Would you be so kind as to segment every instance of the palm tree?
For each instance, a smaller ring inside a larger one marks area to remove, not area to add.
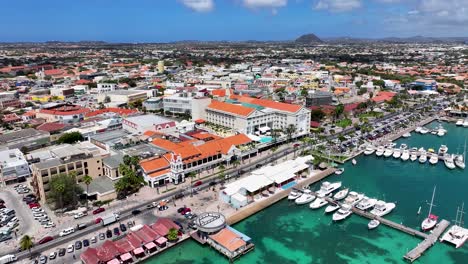
[[[240,165],[240,162],[237,158],[234,162],[233,160],[233,163],[232,163],[234,167],[234,168],[238,168],[236,167]]]
[[[218,167],[219,171],[224,171],[225,170],[225,166],[222,164],[221,163]]]
[[[191,173],[190,171],[187,175],[187,177],[191,178],[190,179],[190,183],[191,187],[190,197],[193,197],[193,187],[192,189],[193,183],[193,178],[197,177],[196,176],[196,174],[193,170]]]
[[[52,187],[54,188],[56,193],[58,196],[60,208],[64,207],[63,206],[63,195],[65,191],[66,186],[65,185],[63,182],[55,182],[55,185]]]
[[[31,249],[34,245],[34,238],[28,235],[25,235],[21,238],[20,243],[20,248],[23,250],[28,250],[30,254],[30,259],[32,256]]]
[[[288,141],[290,142],[292,138],[293,133],[297,132],[296,131],[296,126],[292,124],[290,124],[290,125],[286,127],[286,131],[285,131],[288,136]]]
[[[88,207],[88,203],[89,187],[90,183],[94,180],[93,179],[91,176],[87,175],[86,174],[83,178],[83,181],[86,185],[86,195],[87,193],[86,202],[86,207]]]

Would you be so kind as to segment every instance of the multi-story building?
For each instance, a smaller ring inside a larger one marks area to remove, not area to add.
[[[6,108],[10,107],[17,108],[21,106],[21,102],[16,98],[12,97],[3,97],[5,98],[0,98],[0,110],[6,109]]]
[[[12,149],[8,150],[4,150],[0,151],[0,184],[6,183],[11,181],[15,181],[20,178],[25,178],[30,176],[30,172],[28,164],[22,152],[18,149]]]
[[[306,107],[316,106],[327,105],[331,105],[333,102],[333,97],[332,93],[316,90],[312,90],[310,91],[309,91],[306,97]]]
[[[101,93],[97,95],[97,101],[100,103],[108,103],[107,100],[111,100],[110,101],[113,105],[117,106],[122,105],[127,105],[134,102],[139,101],[145,101],[148,97],[148,93],[151,93],[151,91],[139,90],[116,90],[114,91],[107,92],[105,93]]]
[[[19,149],[26,148],[27,150],[31,150],[39,148],[45,146],[50,143],[50,133],[45,131],[41,131],[32,128],[22,129],[22,130],[2,135],[0,135],[0,145],[9,149],[13,149],[17,148]]]
[[[49,181],[55,176],[62,174],[66,174],[75,173],[77,182],[81,182],[83,177],[86,175],[96,178],[103,176],[103,172],[102,159],[109,153],[88,142],[84,142],[73,145],[65,144],[34,152],[27,155],[28,161],[33,164],[31,166],[33,179],[32,184],[36,194],[42,201],[45,201],[50,190]]]
[[[98,94],[107,93],[115,90],[116,88],[116,84],[110,83],[98,83],[97,86],[96,90]]]
[[[283,130],[293,125],[296,131],[292,136],[295,137],[307,134],[309,132],[310,120],[310,110],[300,105],[290,104],[242,96],[232,95],[231,99],[221,102],[212,100],[211,104],[206,109],[206,114],[205,118],[208,122],[229,128],[237,132],[249,134],[261,134],[274,129],[278,129]]]
[[[149,115],[144,115],[128,117],[122,121],[123,129],[131,133],[138,134],[142,134],[146,131],[150,130],[157,131],[164,131],[175,130],[176,122],[159,116],[148,114]]]
[[[164,112],[168,111],[172,113],[180,114],[184,114],[191,115],[193,119],[197,119],[197,117],[201,115],[199,111],[202,111],[210,104],[211,100],[202,93],[182,92],[184,93],[178,93],[165,97],[163,100]]]
[[[61,123],[68,124],[76,123],[82,121],[85,117],[86,113],[90,112],[91,110],[87,108],[84,108],[79,105],[70,104],[52,104],[41,109],[36,113],[36,118],[44,118],[48,122],[57,122]]]

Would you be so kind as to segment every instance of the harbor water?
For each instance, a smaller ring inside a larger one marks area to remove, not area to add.
[[[368,220],[353,214],[342,222],[333,223],[330,215],[324,215],[324,207],[314,211],[306,205],[298,206],[286,200],[283,200],[233,226],[251,237],[256,249],[241,258],[235,263],[262,264],[325,263],[329,264],[348,263],[406,263],[403,259],[403,255],[419,243],[420,239],[382,225],[374,230],[368,230],[367,226]],[[397,203],[396,209],[385,217],[418,230],[422,220],[427,216],[428,210],[427,202],[431,199],[433,187],[438,186],[432,211],[442,219],[454,221],[457,207],[464,201],[468,206],[468,169],[462,170],[458,168],[451,170],[447,169],[441,160],[437,165],[421,164],[417,161],[412,162],[399,159],[379,157],[373,155],[356,157],[357,165],[353,166],[350,162],[344,165],[345,171],[341,176],[333,175],[325,180],[332,181],[342,181],[344,186],[368,196]],[[169,264],[212,264],[228,263],[228,260],[216,251],[206,246],[202,246],[190,240],[147,261],[146,264],[160,263]],[[441,123],[448,132],[443,138],[431,134],[421,135],[413,132],[411,137],[397,140],[398,145],[405,142],[409,147],[433,148],[436,152],[442,143],[448,146],[450,153],[462,152],[465,140],[468,136],[468,128],[457,127],[453,124]],[[468,263],[468,245],[458,249],[449,244],[438,243],[430,249],[416,262],[427,264],[459,264]],[[435,122],[426,127],[434,127],[439,124]],[[421,205],[421,215],[416,213]],[[317,183],[313,188],[317,189],[321,183]]]

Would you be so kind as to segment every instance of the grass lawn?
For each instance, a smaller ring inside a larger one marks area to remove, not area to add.
[[[373,112],[366,112],[368,113],[363,113],[359,115],[359,118],[369,118],[373,117],[375,118],[379,118],[383,117],[383,113]]]
[[[348,127],[352,125],[352,121],[349,119],[343,119],[339,121],[336,124],[336,126],[343,128],[344,128]]]

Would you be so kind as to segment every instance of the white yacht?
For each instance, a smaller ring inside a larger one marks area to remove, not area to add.
[[[411,137],[411,133],[409,132],[406,133],[402,135],[404,138],[408,138]]]
[[[301,196],[302,194],[302,192],[301,191],[296,189],[292,189],[289,194],[288,196],[288,200],[295,200]]]
[[[398,149],[395,149],[393,153],[393,157],[397,159],[401,157],[401,150],[397,148]]]
[[[446,145],[441,145],[438,151],[439,156],[440,155],[444,155],[446,152],[447,154],[448,148]]]
[[[344,199],[348,195],[349,189],[350,188],[346,188],[346,189],[341,190],[334,195],[333,198],[334,199],[338,201]]]
[[[427,160],[427,155],[425,151],[420,153],[419,162],[421,163],[425,163]]]
[[[315,200],[311,203],[310,203],[309,207],[312,209],[316,209],[320,208],[324,206],[329,203],[324,199],[326,198],[318,198]]]
[[[468,119],[465,119],[463,123],[463,127],[466,127],[464,128],[468,127]]]
[[[421,131],[422,127],[417,127],[415,130],[415,132],[419,133]]]
[[[433,153],[430,156],[429,163],[433,165],[437,164],[439,160],[439,158],[437,154]]]
[[[464,156],[462,155],[456,155],[455,159],[454,160],[456,166],[462,169],[466,168],[465,167],[465,165]]]
[[[416,153],[414,151],[412,154],[411,152],[410,159],[412,161],[414,161],[418,159],[418,157]]]
[[[410,157],[410,151],[406,149],[404,150],[403,151],[401,157],[401,158],[403,161],[407,161]]]
[[[383,201],[379,200],[380,201],[377,201],[373,209],[369,212],[377,216],[383,216],[391,212],[396,206],[394,203],[387,203]]]
[[[351,191],[348,195],[344,201],[344,203],[349,205],[353,206],[360,202],[364,197],[364,194],[358,194],[357,192]]]
[[[338,168],[335,172],[336,175],[341,175],[344,171],[346,169],[342,168]]]
[[[366,155],[370,155],[374,153],[375,152],[375,148],[371,145],[368,145],[365,150],[364,153]]]
[[[341,187],[342,183],[340,182],[331,183],[327,181],[323,182],[319,190],[316,193],[318,198],[319,197],[324,197],[329,194],[338,189]]]
[[[441,136],[440,137],[445,135],[446,132],[444,130],[440,129],[437,131],[437,136]]]
[[[385,150],[383,155],[385,156],[383,157],[388,157],[392,156],[394,150],[392,149],[394,148],[390,148],[390,147]]]
[[[305,189],[307,190],[304,190],[302,195],[298,198],[295,201],[296,204],[301,205],[306,204],[312,202],[315,198],[315,196],[313,195],[311,190]]]
[[[336,203],[332,203],[325,208],[325,213],[330,213],[335,211],[339,209],[340,207],[340,205]]]
[[[352,214],[351,206],[347,204],[343,204],[339,210],[333,214],[333,218],[332,216],[333,221],[340,221],[345,219]]]
[[[422,134],[427,134],[429,131],[430,130],[424,127],[420,130],[421,135]]]
[[[379,146],[376,151],[376,156],[380,157],[381,156],[384,154],[385,150],[384,146]]]
[[[456,168],[456,164],[455,166],[453,155],[449,154],[445,154],[444,157],[444,162],[447,168],[451,169],[455,169]]]
[[[366,210],[371,208],[376,204],[377,200],[377,199],[370,198],[366,196],[355,206],[355,207],[361,210]]]
[[[421,229],[424,231],[428,231],[432,229],[436,226],[438,218],[437,216],[432,214],[432,208],[434,204],[433,204],[436,188],[435,186],[433,192],[433,193],[430,205],[429,212],[427,218],[425,218],[421,224]]]
[[[372,220],[368,223],[368,229],[371,230],[377,228],[380,224],[381,223],[377,220],[374,219]]]
[[[418,149],[418,152],[425,152],[425,151],[424,147],[422,147]]]
[[[463,126],[464,120],[462,119],[458,119],[456,123],[457,126]]]

